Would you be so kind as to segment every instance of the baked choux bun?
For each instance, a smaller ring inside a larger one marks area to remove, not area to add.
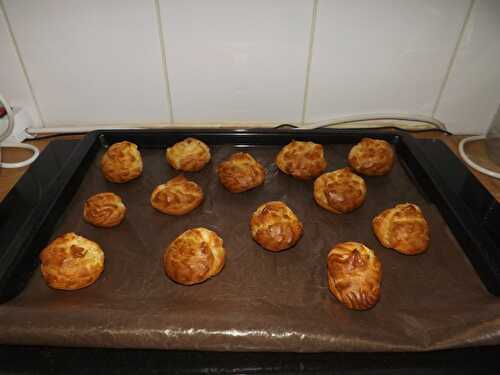
[[[295,141],[295,140],[283,147],[276,157],[276,164],[281,171],[294,177],[303,180],[314,178],[320,175],[325,169],[327,164],[325,159],[322,145],[311,142]]]
[[[382,212],[372,220],[372,228],[377,238],[384,247],[393,249],[401,253],[408,255],[415,255],[423,252],[428,248],[429,242],[429,231],[428,224],[421,211],[417,205],[409,203],[397,204],[394,208],[387,209]]]
[[[394,163],[394,151],[390,144],[384,140],[367,138],[363,138],[360,142],[351,148],[348,157],[348,161],[352,168],[359,173],[370,176],[378,176],[388,174]]]
[[[380,289],[382,274],[382,268],[381,263],[378,258],[371,249],[360,243],[354,242],[344,242],[336,245],[328,254],[328,282],[329,288],[333,295],[343,304],[350,309],[359,310],[367,310],[374,306],[378,301],[380,297]]]
[[[315,180],[314,185],[314,198],[318,205],[332,212],[339,214],[344,214],[352,211],[361,206],[364,202],[367,190],[365,182],[361,177],[355,174],[348,168],[344,168],[332,172],[324,173]]]
[[[166,153],[166,158],[168,162],[174,169],[182,171],[193,172],[201,170],[210,160],[211,156],[209,147],[203,142],[197,139],[189,137],[175,144],[171,147],[167,148]]]
[[[303,234],[303,225],[291,209],[284,203],[280,201],[272,201],[264,204],[257,208],[251,217],[250,226],[252,238],[264,248],[271,251],[276,252],[288,249],[295,245]]]
[[[249,153],[237,152],[228,159],[219,165],[217,171],[221,183],[228,191],[235,193],[243,192],[252,189],[264,183],[266,172],[262,165],[253,158]]]
[[[99,193],[92,196],[85,202],[83,216],[86,221],[91,224],[98,227],[114,227],[122,222],[126,213],[126,207],[119,196],[111,192],[102,192],[104,193]]]
[[[203,192],[201,188],[196,182],[186,179],[182,174],[171,179],[164,184],[158,185],[153,191],[150,198],[151,205],[160,212],[171,215],[183,215],[189,213],[201,204],[204,198]]]
[[[143,164],[140,152],[135,144],[127,141],[112,144],[102,156],[101,163],[101,170],[105,178],[109,181],[115,183],[125,183],[138,177],[142,174]]]
[[[214,232],[205,228],[196,228],[187,230],[175,239],[165,250],[163,260],[164,269],[167,276],[176,282],[185,285],[189,285],[201,283],[211,277],[215,276],[222,270],[225,260],[225,250],[223,246],[223,240]]]
[[[104,253],[98,244],[74,233],[67,233],[58,237],[42,250],[40,255],[41,265],[41,273],[47,284],[54,289],[71,290],[80,289],[90,285],[96,281],[104,270]]]

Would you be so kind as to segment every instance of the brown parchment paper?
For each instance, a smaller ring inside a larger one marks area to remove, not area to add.
[[[20,296],[0,307],[0,343],[77,346],[249,351],[418,351],[500,343],[500,299],[488,294],[436,208],[423,198],[398,161],[389,176],[366,178],[368,189],[367,200],[361,208],[347,215],[335,215],[317,206],[312,198],[312,183],[296,180],[279,172],[273,162],[279,146],[241,147],[225,145],[211,147],[213,160],[201,172],[186,174],[201,185],[206,195],[204,204],[189,214],[181,217],[167,216],[156,211],[149,205],[149,197],[154,187],[177,174],[165,162],[163,150],[141,150],[144,161],[144,173],[139,179],[123,185],[109,183],[101,175],[98,164],[100,153],[90,168],[55,232],[55,236],[72,230],[99,243],[106,254],[105,272],[95,284],[85,289],[71,292],[52,290],[46,286],[38,269]],[[375,250],[383,265],[381,300],[372,310],[361,312],[348,310],[331,295],[327,287],[326,256],[334,244],[344,241],[360,241]],[[216,231],[223,239],[227,254],[225,269],[217,276],[202,284],[188,287],[175,284],[164,275],[161,261],[164,248],[184,230],[202,225]],[[414,202],[421,207],[430,224],[431,246],[426,253],[416,256],[405,256],[382,247],[371,231],[371,219],[382,210],[400,202]],[[252,240],[249,231],[249,218],[257,206],[269,200],[284,200],[304,223],[305,235],[293,249],[280,253],[266,252]],[[250,192],[235,194],[226,191],[219,183],[215,167],[234,151],[249,151],[267,168],[266,184]],[[128,208],[127,217],[120,226],[110,229],[94,228],[82,220],[83,202],[91,195],[103,191],[113,191],[121,196]],[[325,148],[329,171],[345,166],[350,145],[330,145]]]

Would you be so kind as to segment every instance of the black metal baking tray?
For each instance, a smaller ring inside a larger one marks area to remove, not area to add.
[[[142,147],[163,148],[186,136],[195,136],[211,143],[285,144],[292,139],[306,139],[324,143],[353,143],[365,136],[385,139],[393,143],[408,172],[424,194],[436,204],[487,288],[493,295],[499,295],[500,287],[498,270],[500,207],[497,202],[441,141],[417,140],[405,133],[326,130],[310,132],[282,130],[278,131],[208,131],[199,129],[187,131],[161,131],[93,132],[81,141],[53,141],[0,205],[0,297],[4,302],[21,291],[38,263],[37,254],[54,232],[61,214],[77,189],[89,165],[102,145],[126,139],[136,142]],[[142,350],[0,346],[0,373],[58,373],[71,371],[75,373],[138,373],[141,368],[144,372],[165,373],[354,373],[477,373],[479,368],[484,373],[499,373],[498,347],[471,348],[421,353],[230,353]]]
[[[489,292],[500,296],[500,266],[499,204],[469,172],[443,143],[436,141],[420,144],[411,136],[402,132],[386,132],[359,130],[337,130],[327,129],[312,131],[288,130],[239,130],[229,131],[192,129],[188,130],[134,131],[98,131],[90,133],[78,143],[63,141],[52,142],[7,196],[0,206],[0,301],[4,302],[17,295],[23,288],[38,264],[38,253],[50,238],[59,218],[72,198],[84,176],[87,168],[101,147],[124,140],[128,140],[138,144],[140,148],[164,148],[188,136],[194,136],[210,144],[235,143],[253,145],[283,145],[293,140],[308,140],[320,143],[355,143],[363,137],[371,137],[385,139],[394,145],[399,158],[420,191],[437,206]]]

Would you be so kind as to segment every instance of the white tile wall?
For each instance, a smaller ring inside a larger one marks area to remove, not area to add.
[[[88,124],[169,122],[172,117],[176,122],[253,121],[301,121],[304,108],[305,121],[314,121],[348,115],[371,113],[409,113],[434,115],[455,132],[481,133],[486,129],[500,100],[500,0],[254,0],[143,0],[0,0],[4,4],[44,122],[48,126]],[[0,91],[18,105],[26,106],[36,121],[40,121],[26,77],[22,69],[0,8]],[[162,46],[166,52],[166,60],[162,60]],[[313,23],[313,9],[318,11]]]
[[[11,105],[19,107],[27,108],[34,125],[38,127],[42,125],[37,109],[26,78],[24,74],[11,37],[8,28],[2,9],[0,8],[0,93],[8,100]]]
[[[500,103],[500,0],[477,0],[473,9],[446,86],[440,101],[436,116],[445,122],[452,131],[464,133],[485,133]]]
[[[175,121],[264,120],[300,121],[301,120],[313,0],[250,0],[190,0],[186,1],[170,0],[161,0],[161,6],[165,37],[167,60]]]
[[[316,34],[314,43],[306,121],[324,120],[332,117],[366,113],[416,113],[430,115],[434,105],[471,0],[378,0],[319,0]]]
[[[155,10],[153,1],[131,0],[46,0],[42,1],[28,0],[6,0],[4,2],[21,54],[26,66],[44,118],[49,125],[100,123],[168,121],[170,110],[167,104]]]

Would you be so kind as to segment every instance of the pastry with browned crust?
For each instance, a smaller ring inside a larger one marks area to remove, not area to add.
[[[415,255],[423,252],[428,249],[429,241],[429,229],[428,224],[420,209],[417,205],[409,203],[397,204],[394,208],[386,209],[372,220],[373,231],[382,245],[387,248],[390,248],[407,255]]]
[[[137,146],[133,143],[127,141],[123,141],[110,146],[101,158],[101,170],[105,178],[109,181],[115,183],[125,183],[138,177],[142,174],[143,166],[142,158]]]
[[[182,175],[180,175],[175,177],[163,184],[157,186],[152,193],[150,199],[151,205],[156,209],[163,213],[171,215],[183,215],[189,213],[201,204],[204,198],[203,192],[201,188],[196,182],[187,179]]]
[[[283,251],[295,245],[301,237],[303,233],[303,225],[293,211],[284,203],[280,201],[272,201],[264,204],[257,208],[251,217],[250,226],[252,237],[258,243],[265,249],[275,252]]]
[[[41,273],[47,284],[54,289],[71,290],[80,289],[90,285],[96,281],[104,270],[104,253],[98,244],[74,233],[67,233],[58,237],[42,250],[40,255],[41,265]]]
[[[174,169],[189,172],[195,172],[201,170],[210,160],[211,156],[209,147],[203,142],[197,139],[189,137],[175,144],[171,147],[167,148],[166,153],[166,158],[168,162]]]
[[[373,251],[361,243],[353,242],[344,242],[336,245],[328,254],[328,282],[329,288],[333,295],[343,304],[350,309],[361,310],[367,310],[374,306],[378,301],[380,297],[380,289],[382,274],[382,266],[380,261]]]
[[[364,202],[367,190],[365,182],[361,177],[355,174],[348,168],[344,168],[332,172],[324,173],[315,180],[314,185],[314,198],[318,205],[332,212],[339,214],[344,214],[352,211],[361,206]]]
[[[196,228],[187,230],[175,239],[165,250],[163,260],[164,269],[167,276],[176,282],[185,285],[189,285],[201,283],[210,278],[216,275],[222,270],[225,260],[225,250],[223,246],[223,240],[214,232],[205,228]]]
[[[231,157],[219,165],[217,171],[221,183],[228,191],[235,193],[243,192],[254,188],[262,184],[265,179],[266,172],[263,166],[258,162],[248,153],[239,152],[229,156]]]
[[[126,207],[119,196],[111,192],[102,192],[104,193],[99,193],[92,196],[85,202],[83,216],[86,221],[94,226],[107,228],[119,225],[124,219],[126,212]]]
[[[283,147],[276,157],[276,164],[281,171],[294,177],[303,180],[314,178],[320,175],[325,169],[327,164],[325,159],[322,145],[311,142],[295,141],[295,140]]]
[[[394,163],[394,152],[390,144],[384,140],[367,138],[363,138],[359,143],[352,147],[349,153],[348,158],[349,163],[353,169],[359,173],[370,176],[378,176],[388,174]]]

